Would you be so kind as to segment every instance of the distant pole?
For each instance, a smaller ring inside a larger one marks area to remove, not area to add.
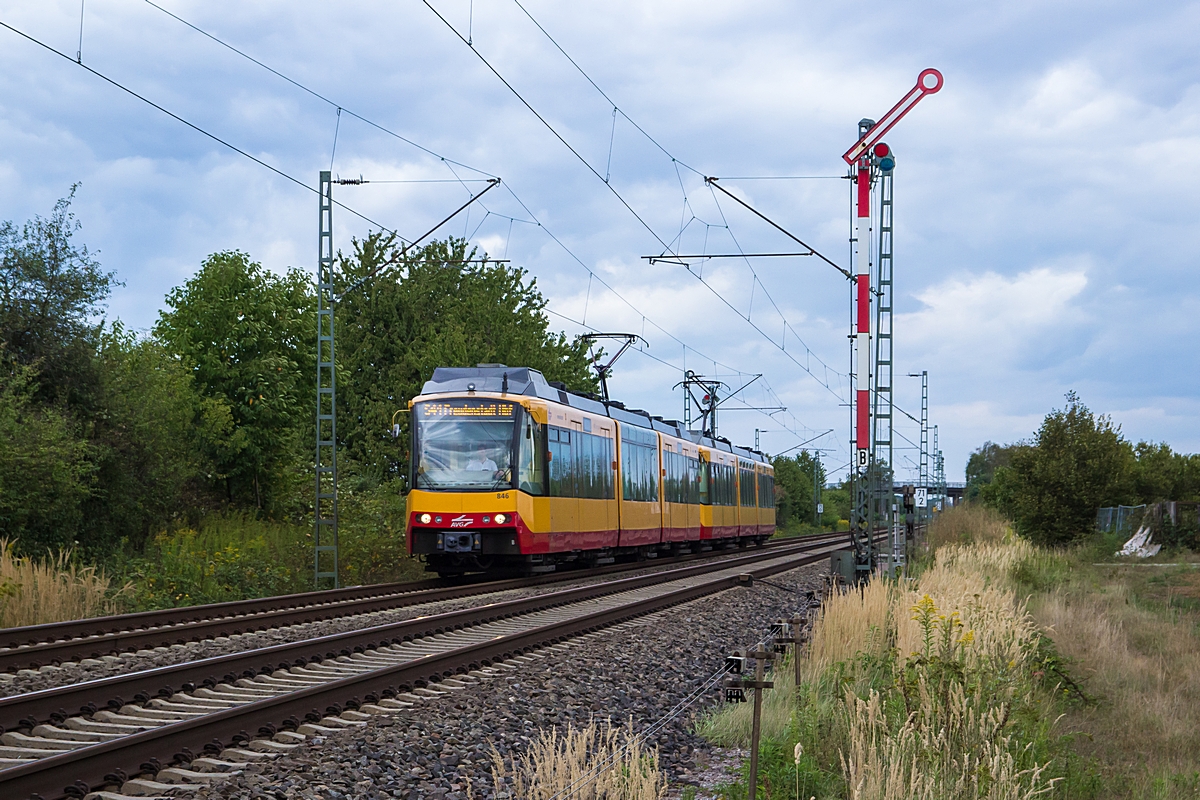
[[[814,507],[814,525],[819,528],[820,527],[821,505],[820,480],[820,472],[821,472],[819,451],[814,455],[813,464]]]
[[[339,588],[338,547],[336,392],[334,341],[334,316],[333,249],[331,171],[321,171],[319,179],[319,255],[317,269],[317,362],[314,533],[314,588],[320,588],[322,579],[332,579],[333,588]],[[322,554],[327,568],[322,570]]]

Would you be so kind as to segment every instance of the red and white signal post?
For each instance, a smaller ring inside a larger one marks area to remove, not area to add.
[[[857,573],[864,579],[874,567],[873,548],[870,534],[870,473],[872,468],[873,430],[871,415],[871,377],[876,367],[872,361],[871,334],[872,265],[871,261],[872,225],[871,193],[874,170],[882,168],[889,173],[894,161],[880,163],[892,158],[888,146],[882,142],[883,136],[925,96],[940,91],[944,78],[937,69],[926,69],[920,73],[915,86],[877,122],[865,119],[859,122],[859,139],[842,157],[853,170],[856,194],[854,228],[854,261],[855,322],[853,331],[855,387],[853,405],[855,461],[855,502],[852,510],[851,531],[854,541]]]

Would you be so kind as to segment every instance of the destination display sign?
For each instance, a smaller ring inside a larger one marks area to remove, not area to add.
[[[516,403],[486,400],[462,400],[425,402],[417,404],[415,409],[419,419],[461,418],[507,419],[514,418]]]

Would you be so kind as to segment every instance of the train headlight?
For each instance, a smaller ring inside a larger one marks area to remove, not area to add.
[[[506,515],[502,513],[494,515],[494,520],[496,524],[504,524],[507,520]]]
[[[429,524],[432,520],[432,516],[428,513],[424,513],[420,515],[419,520],[422,524]]]
[[[482,519],[482,523],[486,524],[490,523],[491,519],[488,515],[484,515]]]

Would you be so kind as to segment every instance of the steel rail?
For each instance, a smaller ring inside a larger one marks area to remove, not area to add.
[[[451,584],[437,580],[367,586],[172,609],[0,630],[0,642],[7,641],[9,649],[0,649],[0,673],[160,646],[165,646],[327,620],[340,617],[556,583],[655,566],[654,562],[636,562],[592,569],[523,578]],[[715,550],[664,559],[658,563],[717,558],[735,551]],[[797,538],[814,543],[840,534]],[[795,540],[782,540],[770,547],[781,547]]]
[[[360,705],[360,696],[369,702],[507,658],[739,585],[740,579],[737,575],[721,577],[649,598],[439,653],[423,656],[407,662],[332,681],[70,751],[0,771],[0,796],[8,798],[37,798],[55,800],[141,772],[147,763],[166,763],[201,743],[228,742],[243,744],[254,738],[248,730],[268,737],[291,720],[321,715],[321,711],[337,714]],[[792,552],[757,552],[743,560],[771,560],[775,563],[747,567],[743,573],[762,578],[821,560],[837,543],[814,549],[810,545]],[[706,564],[672,572],[725,571],[735,564]],[[613,582],[626,585],[648,576]]]
[[[117,709],[128,700],[142,702],[195,688],[257,675],[436,634],[651,585],[811,549],[820,543],[806,542],[726,559],[497,603],[218,656],[7,697],[0,699],[0,730],[12,731],[107,707]]]

